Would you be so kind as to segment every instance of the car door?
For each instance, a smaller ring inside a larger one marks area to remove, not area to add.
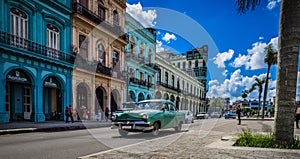
[[[169,105],[168,103],[164,103],[163,108],[164,106],[164,110],[163,114],[164,112],[163,119],[164,123],[163,121],[163,127],[166,128],[170,128],[172,125],[171,121],[172,123],[172,115],[170,111]]]
[[[169,111],[171,123],[170,121],[170,127],[175,127],[179,124],[177,124],[177,120],[176,116],[177,110],[174,104],[173,103],[169,103],[169,106],[170,110]]]

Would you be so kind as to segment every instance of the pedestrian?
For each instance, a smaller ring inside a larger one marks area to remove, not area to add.
[[[105,110],[106,121],[108,121],[109,114],[109,110],[107,106]]]
[[[69,119],[69,115],[70,117],[68,107],[66,107],[65,110],[66,119],[66,123],[70,122],[68,121]]]
[[[299,105],[296,109],[295,116],[296,124],[296,128],[299,129],[299,125],[300,115],[300,107]]]
[[[74,121],[72,113],[72,107],[70,104],[69,107],[66,107],[66,112],[65,110],[66,116],[66,123],[70,122],[69,121],[69,117],[71,120],[73,124],[74,122]]]
[[[236,112],[236,113],[238,116],[238,125],[241,125],[241,109],[239,105],[238,106]]]

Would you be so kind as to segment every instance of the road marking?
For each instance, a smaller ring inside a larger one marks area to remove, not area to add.
[[[103,151],[96,153],[84,156],[78,157],[78,159],[83,159],[88,158],[99,155],[110,152],[123,149],[140,144],[151,142],[158,140],[160,140],[170,137],[177,135],[181,135],[179,137],[184,133],[186,132],[179,132],[181,133],[177,133],[169,135],[162,137],[152,139],[143,141],[136,143],[124,146],[118,147],[119,148],[114,148],[104,151]]]

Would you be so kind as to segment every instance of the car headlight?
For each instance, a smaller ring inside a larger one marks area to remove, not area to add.
[[[117,117],[116,116],[114,113],[111,117],[112,121],[113,120]]]
[[[148,115],[146,114],[141,114],[141,118],[144,119],[148,119]]]

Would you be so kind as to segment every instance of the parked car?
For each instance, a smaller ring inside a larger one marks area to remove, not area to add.
[[[180,110],[185,113],[185,124],[189,124],[194,123],[194,117],[193,112],[192,112],[189,110]]]
[[[200,112],[196,114],[196,119],[207,119],[209,115],[205,112]]]
[[[182,126],[185,122],[185,113],[177,110],[175,104],[169,100],[155,99],[150,100],[144,100],[139,102],[133,110],[113,114],[112,119],[112,129],[117,128],[121,136],[126,136],[130,132],[152,132],[153,135],[158,135],[159,129],[170,128],[175,128],[176,131],[180,131],[182,128]]]
[[[212,112],[210,116],[212,118],[221,118],[221,114],[218,112]]]
[[[229,111],[225,114],[224,118],[225,116],[225,119],[231,119],[229,118],[236,119],[236,113],[234,112]]]

